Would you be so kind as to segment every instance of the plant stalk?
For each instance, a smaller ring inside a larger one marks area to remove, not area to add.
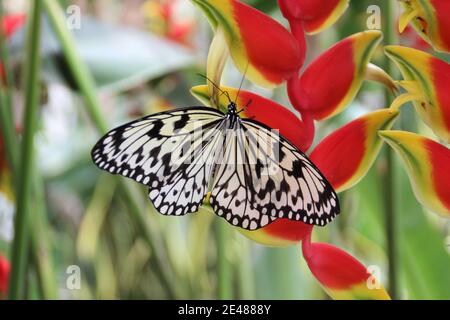
[[[227,300],[232,299],[232,284],[231,269],[230,262],[228,261],[226,252],[227,250],[227,243],[229,242],[229,238],[227,226],[221,219],[215,219],[215,233],[217,253],[217,282],[218,300]]]
[[[394,197],[395,187],[394,167],[395,163],[394,158],[394,154],[391,148],[386,148],[385,151],[386,162],[385,181],[384,193],[385,209],[385,219],[386,245],[388,260],[388,273],[389,291],[391,298],[395,300],[399,298],[398,293],[397,270],[398,266],[397,243],[397,222],[395,196]],[[391,1],[383,1],[385,32],[385,44],[391,44],[396,43],[396,34],[394,29],[395,23],[395,19],[393,11],[393,7]],[[386,58],[384,69],[389,75],[393,74],[395,70],[391,61]],[[385,89],[385,103],[387,108],[391,104],[393,100],[391,91],[389,89]]]
[[[7,99],[5,95],[5,90],[0,89],[0,133],[4,146],[7,161],[13,173],[12,175],[13,179],[17,178],[15,171],[18,158],[17,145],[17,138],[15,134],[14,122],[12,122],[10,115],[8,111],[8,104]],[[16,183],[13,184],[16,185]]]
[[[30,244],[32,252],[32,258],[33,266],[36,270],[37,282],[42,299],[49,300],[57,299],[57,286],[55,274],[53,257],[51,253],[52,243],[50,240],[51,233],[48,227],[47,207],[46,207],[44,191],[43,189],[44,183],[41,176],[36,172],[36,168],[34,168],[33,179],[33,201],[35,204],[35,223],[32,228],[30,228],[31,239]]]
[[[25,91],[26,95],[25,102],[25,111],[23,131],[23,138],[21,146],[21,152],[16,199],[15,232],[12,249],[12,268],[10,280],[9,299],[19,299],[23,298],[24,290],[26,279],[28,248],[28,218],[30,206],[33,164],[34,156],[34,136],[38,109],[40,57],[39,58],[41,21],[40,15],[41,9],[41,1],[37,0],[32,0],[30,19],[27,31],[27,45],[25,65]]]

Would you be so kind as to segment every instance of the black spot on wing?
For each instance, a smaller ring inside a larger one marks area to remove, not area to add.
[[[174,123],[174,130],[179,130],[185,127],[190,118],[188,114],[187,113],[183,115],[182,115],[180,119],[175,122]]]
[[[248,153],[258,149],[259,145],[256,141],[270,141],[273,153],[279,157],[270,161],[257,160],[255,164],[249,164],[250,181],[252,200],[252,206],[259,212],[278,218],[286,218],[294,220],[299,220],[305,223],[323,226],[333,220],[340,211],[339,202],[335,192],[327,180],[316,166],[299,150],[286,139],[263,124],[251,119],[243,119],[242,123],[248,134],[255,136],[247,140],[249,146],[245,149]],[[274,165],[280,169],[270,173],[270,168]],[[266,158],[272,159],[267,153]]]

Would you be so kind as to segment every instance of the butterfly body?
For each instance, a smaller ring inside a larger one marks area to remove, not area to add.
[[[285,218],[323,226],[332,220],[339,212],[339,205],[337,196],[327,180],[307,157],[287,140],[263,124],[253,120],[241,118],[235,104],[230,102],[227,113],[206,107],[192,107],[157,113],[129,123],[112,130],[103,137],[92,150],[93,161],[101,169],[130,178],[149,187],[149,197],[156,209],[163,215],[183,215],[198,211],[208,193],[211,205],[215,213],[232,224],[250,230],[255,230],[264,226],[279,218]]]
[[[226,115],[226,117],[229,121],[228,129],[232,129],[233,128],[236,121],[240,121],[240,118],[237,111],[236,104],[232,102],[230,102],[230,103],[228,106],[228,111]]]

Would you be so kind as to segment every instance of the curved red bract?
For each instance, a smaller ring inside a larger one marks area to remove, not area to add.
[[[234,10],[235,19],[238,25],[248,57],[252,64],[270,81],[274,83],[279,83],[292,77],[297,74],[302,65],[304,53],[302,53],[296,40],[283,26],[273,19],[259,11],[249,6],[238,1],[232,1]]]
[[[312,273],[322,285],[330,289],[346,289],[354,285],[365,282],[369,275],[365,266],[363,265],[356,259],[344,251],[334,246],[323,243],[311,243],[308,241],[303,241],[302,245],[303,255]]]
[[[428,152],[430,161],[431,169],[432,180],[437,194],[440,200],[445,207],[450,210],[450,150],[442,145],[438,143],[428,139],[424,139],[424,146]]]
[[[439,104],[441,108],[442,113],[442,117],[445,124],[447,130],[450,131],[450,97],[449,93],[450,83],[450,64],[446,63],[446,62],[439,59],[430,59],[430,63],[431,71],[433,78],[433,82],[435,86],[435,90]]]
[[[449,33],[450,27],[450,1],[446,0],[432,0],[430,1],[435,10],[438,27],[440,37],[445,46],[446,51],[450,51],[450,31]]]
[[[279,5],[282,12],[285,17],[289,20],[301,20],[303,25],[304,29],[308,32],[318,29],[326,20],[339,4],[340,0],[329,0],[325,1],[309,0],[278,0]]]
[[[314,125],[311,119],[305,117],[303,122],[291,111],[273,101],[247,91],[241,91],[240,96],[240,106],[248,105],[245,109],[245,116],[248,118],[254,118],[263,123],[271,128],[279,130],[280,134],[303,151],[307,150],[311,144],[314,134]]]
[[[301,106],[302,110],[308,110],[313,113],[314,119],[322,119],[326,117],[335,110],[335,108],[344,98],[351,86],[355,75],[355,68],[353,48],[353,39],[345,39],[334,46],[325,52],[310,64],[301,77],[295,94],[301,102]]]
[[[310,158],[322,172],[334,188],[336,189],[351,178],[357,169],[363,158],[366,150],[365,142],[366,138],[366,122],[362,119],[358,119],[353,121],[326,137],[320,144],[316,146],[310,156]]]
[[[286,240],[290,241],[297,242],[301,241],[311,234],[313,226],[304,223],[300,221],[296,221],[290,220],[286,218],[280,218],[271,223],[264,228],[264,232],[272,236]]]
[[[304,22],[304,27],[307,32],[314,30],[321,26],[329,17],[338,4],[339,4],[340,0],[332,0],[322,1],[318,2],[317,0],[302,0],[300,1],[295,1],[299,3],[301,15]]]

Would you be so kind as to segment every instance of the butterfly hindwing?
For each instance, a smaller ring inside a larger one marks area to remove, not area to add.
[[[189,154],[181,158],[182,162],[166,181],[162,188],[150,188],[149,196],[153,203],[160,213],[172,215],[183,215],[189,213],[196,212],[202,204],[208,189],[208,185],[213,167],[213,160],[219,149],[217,148],[220,138],[216,133],[222,122],[217,122],[215,126],[192,132],[193,138],[192,144],[189,149]],[[200,139],[201,131],[203,137]]]
[[[297,148],[277,132],[256,121],[243,119],[242,122],[246,132],[247,139],[249,146],[245,149],[253,152],[257,150],[266,157],[253,156],[261,161],[255,161],[250,158],[251,185],[253,189],[253,202],[255,209],[264,214],[268,214],[274,217],[285,218],[301,221],[305,223],[323,226],[333,220],[340,210],[337,195],[330,184],[315,165]],[[258,148],[254,144],[259,144]]]
[[[214,175],[214,180],[210,198],[210,202],[213,209],[216,214],[225,219],[231,224],[249,230],[255,230],[264,226],[276,219],[268,215],[262,214],[253,208],[252,199],[252,192],[250,168],[247,164],[245,138],[245,134],[241,128],[241,124],[237,121],[233,123],[231,128],[228,126],[231,122],[227,122],[227,131],[224,135],[223,155],[220,160],[216,165],[216,171]]]
[[[223,217],[233,224],[251,230],[259,228],[271,222],[276,218],[286,218],[316,225],[324,225],[331,221],[339,212],[339,205],[337,196],[329,183],[312,162],[300,151],[280,135],[258,122],[245,119],[238,122],[239,127],[231,137],[233,141],[226,146],[227,159],[219,166],[218,173],[215,179],[210,201],[216,213]]]
[[[212,163],[208,163],[206,153],[213,154],[217,148],[214,147],[216,135],[215,134],[223,122],[224,114],[211,108],[201,107],[194,107],[159,113],[128,123],[109,132],[98,142],[92,151],[92,157],[97,166],[104,170],[130,178],[149,187],[149,196],[157,210],[162,214],[181,215],[197,211],[202,202],[207,190],[212,168]]]

